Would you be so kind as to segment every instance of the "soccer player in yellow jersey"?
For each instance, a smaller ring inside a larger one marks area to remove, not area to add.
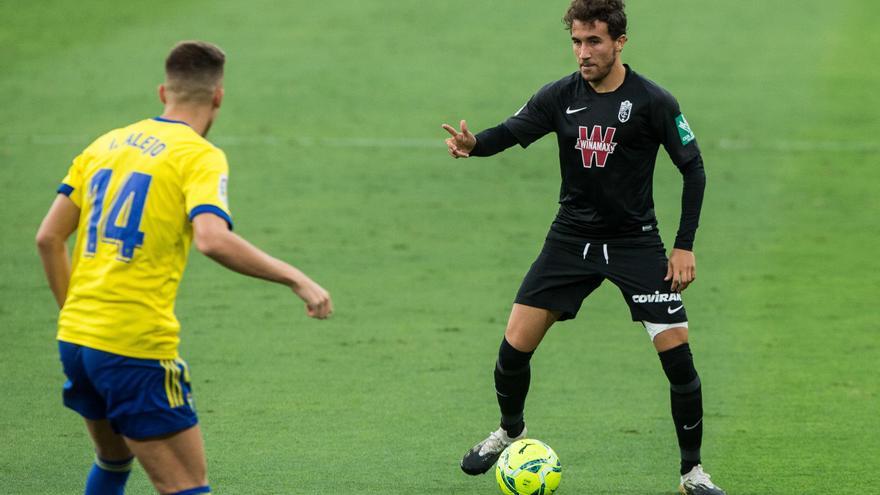
[[[233,271],[286,285],[305,302],[307,316],[324,319],[333,312],[329,293],[296,268],[268,255],[232,232],[232,220],[226,197],[228,168],[224,153],[205,139],[223,101],[224,52],[210,43],[190,41],[177,44],[166,59],[166,80],[159,88],[164,114],[111,131],[97,139],[74,160],[37,235],[37,245],[51,289],[61,310],[58,337],[62,366],[67,379],[63,391],[64,404],[83,416],[98,455],[86,481],[85,495],[122,495],[134,456],[141,463],[156,489],[163,494],[188,495],[210,493],[202,438],[191,398],[189,369],[178,353],[179,323],[172,310],[192,240],[198,250]],[[65,240],[76,230],[77,236],[72,256],[68,257]]]

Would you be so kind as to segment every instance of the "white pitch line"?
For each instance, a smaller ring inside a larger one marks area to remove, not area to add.
[[[250,146],[280,146],[338,148],[421,149],[431,149],[444,148],[444,138],[441,134],[433,138],[374,138],[362,137],[340,138],[268,135],[219,135],[213,136],[212,142],[221,147]],[[854,152],[859,153],[880,152],[880,141],[808,140],[752,140],[728,138],[701,142],[701,147],[737,152],[742,151],[795,152]],[[10,135],[0,136],[0,145],[35,145],[39,146],[78,145],[85,146],[92,141],[94,137],[71,134],[37,134],[35,135]]]
[[[760,141],[739,140],[726,138],[722,138],[716,144],[720,149],[730,151],[767,151],[790,152],[875,152],[880,151],[880,141],[851,141],[817,140],[806,141],[800,140],[777,140],[764,142]]]
[[[212,137],[211,141],[219,146],[286,146],[344,148],[444,148],[444,138],[365,138],[361,137],[345,138],[336,138],[293,136],[261,135],[218,135]],[[12,135],[0,136],[0,144],[7,145],[30,144],[43,146],[66,145],[88,145],[96,136],[91,137],[83,135],[63,134],[40,134],[38,135]]]

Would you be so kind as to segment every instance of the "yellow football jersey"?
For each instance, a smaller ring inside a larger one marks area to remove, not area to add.
[[[225,155],[186,124],[156,117],[111,131],[97,139],[74,160],[58,191],[68,196],[81,210],[75,247],[72,256],[72,273],[66,301],[59,316],[59,340],[135,358],[154,359],[173,359],[177,357],[180,325],[174,313],[175,298],[184,269],[193,235],[191,219],[202,212],[216,214],[232,225],[227,199],[228,166]]]

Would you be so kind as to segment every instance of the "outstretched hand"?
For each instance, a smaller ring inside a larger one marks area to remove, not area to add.
[[[669,257],[667,272],[664,281],[672,281],[671,286],[671,291],[676,292],[682,292],[696,279],[695,257],[694,252],[682,249],[673,249]]]
[[[300,273],[300,277],[291,287],[295,294],[301,298],[305,304],[306,310],[306,314],[310,317],[318,319],[326,319],[333,313],[333,305],[330,295],[327,291],[304,274]]]
[[[469,131],[465,120],[461,120],[460,123],[461,132],[459,132],[453,127],[445,123],[441,126],[452,136],[445,141],[448,147],[448,151],[453,158],[466,158],[470,156],[470,153],[476,145],[476,137]]]

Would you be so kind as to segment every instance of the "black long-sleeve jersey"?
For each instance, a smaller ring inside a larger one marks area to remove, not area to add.
[[[557,135],[562,180],[558,212],[549,235],[561,238],[606,239],[645,237],[658,238],[653,199],[653,175],[657,153],[661,144],[685,176],[681,223],[674,247],[691,249],[698,222],[705,181],[699,147],[693,134],[674,97],[664,89],[625,66],[626,76],[621,86],[613,92],[597,94],[578,72],[543,87],[514,115],[501,124],[524,149],[551,131]],[[478,135],[478,143],[472,154],[478,156],[491,154],[514,144],[504,137],[505,131]]]

